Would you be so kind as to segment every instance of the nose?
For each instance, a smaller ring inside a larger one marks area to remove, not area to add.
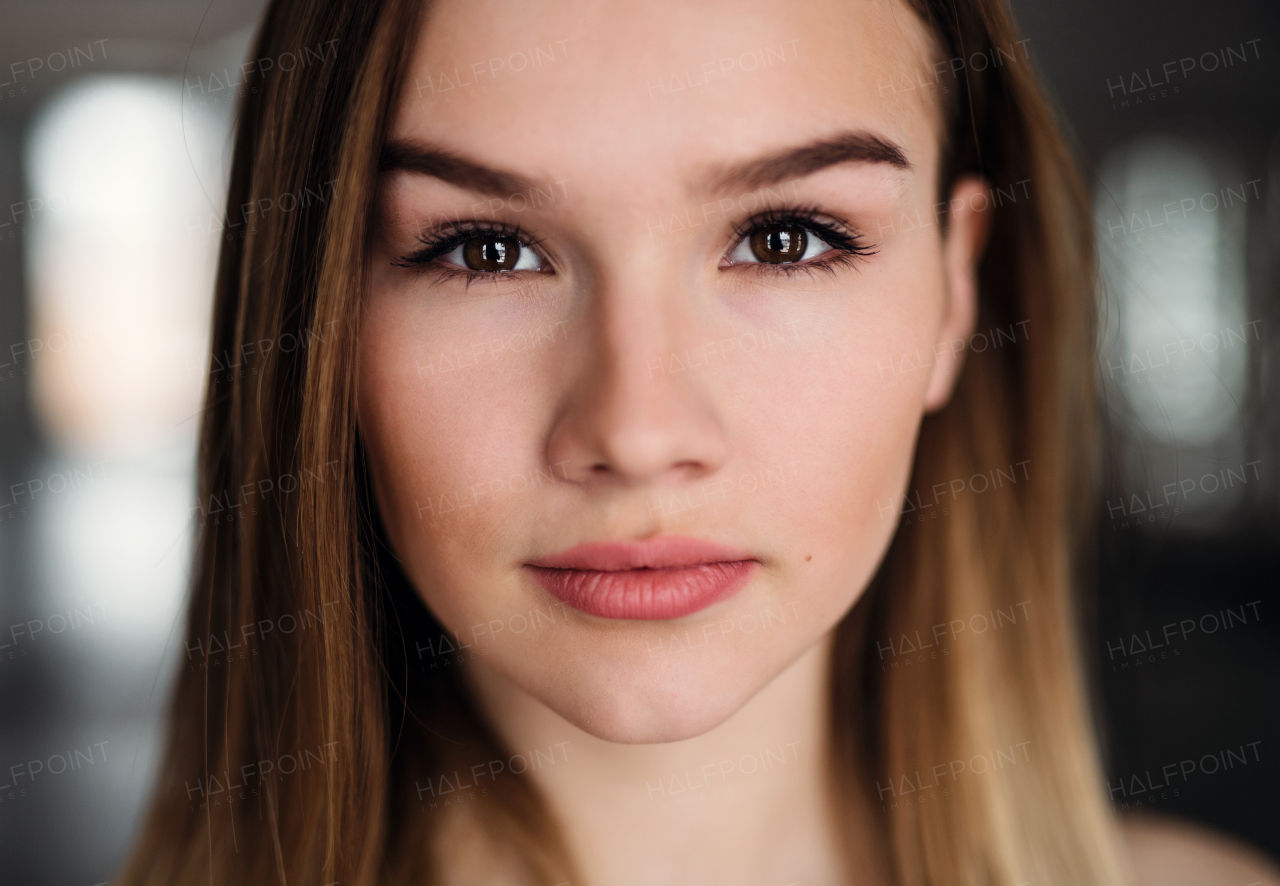
[[[672,355],[686,355],[701,347],[696,313],[685,291],[675,279],[656,284],[654,274],[631,273],[629,281],[616,280],[599,283],[586,309],[585,340],[575,349],[574,362],[547,440],[549,463],[563,466],[565,480],[587,486],[656,487],[695,480],[714,473],[725,463],[728,448],[725,431],[716,407],[714,377],[687,365],[687,360]]]

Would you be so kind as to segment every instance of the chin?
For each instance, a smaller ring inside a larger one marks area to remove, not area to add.
[[[554,684],[567,692],[542,695],[542,702],[568,722],[596,738],[622,744],[651,744],[675,742],[697,737],[711,731],[731,718],[769,681],[767,677],[758,679],[743,668],[726,668],[726,672],[700,670],[693,662],[683,662],[684,668],[672,667],[655,670],[631,668],[619,672],[602,669],[597,680],[584,681],[579,674],[568,675]]]

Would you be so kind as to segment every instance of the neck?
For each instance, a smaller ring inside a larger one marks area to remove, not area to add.
[[[830,799],[828,689],[831,634],[826,635],[727,720],[696,738],[661,744],[620,744],[599,739],[581,730],[486,666],[475,668],[471,682],[486,716],[510,748],[562,746],[564,761],[530,772],[560,823],[570,851],[587,882],[616,884],[728,882],[774,886],[791,883],[840,883],[840,846]]]

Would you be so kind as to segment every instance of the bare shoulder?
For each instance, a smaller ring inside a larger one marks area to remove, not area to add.
[[[1237,839],[1197,824],[1169,817],[1143,815],[1122,819],[1122,830],[1133,867],[1136,886],[1280,886],[1280,870],[1273,861],[1260,851]]]

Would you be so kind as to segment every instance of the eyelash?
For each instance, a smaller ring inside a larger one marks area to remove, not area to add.
[[[735,227],[725,255],[729,254],[759,229],[778,226],[795,226],[817,235],[820,240],[829,246],[831,255],[809,260],[785,263],[753,262],[737,262],[721,264],[721,268],[750,266],[750,273],[781,274],[785,276],[821,273],[833,274],[840,267],[854,267],[877,251],[846,223],[824,221],[831,216],[814,207],[771,209],[751,217]],[[462,280],[468,287],[475,282],[496,282],[525,271],[479,271],[442,265],[437,261],[468,241],[484,235],[515,238],[523,248],[533,249],[544,263],[550,263],[537,247],[541,241],[530,238],[518,226],[477,220],[473,222],[449,222],[433,235],[419,235],[420,248],[392,262],[395,266],[435,274],[438,280]]]
[[[771,209],[752,217],[735,227],[726,256],[759,229],[778,226],[795,226],[817,235],[819,239],[830,247],[831,255],[805,261],[785,263],[751,262],[736,262],[722,267],[750,267],[753,272],[785,275],[827,273],[833,275],[840,267],[855,267],[878,250],[850,225],[812,206]]]
[[[484,235],[516,238],[521,247],[535,251],[543,262],[548,261],[537,247],[541,241],[530,238],[519,226],[477,220],[472,222],[448,222],[434,234],[419,234],[420,249],[392,261],[393,266],[408,268],[421,273],[431,271],[440,281],[451,280],[462,280],[468,288],[474,282],[494,282],[525,271],[503,271],[487,272],[442,265],[437,261],[468,241]]]

